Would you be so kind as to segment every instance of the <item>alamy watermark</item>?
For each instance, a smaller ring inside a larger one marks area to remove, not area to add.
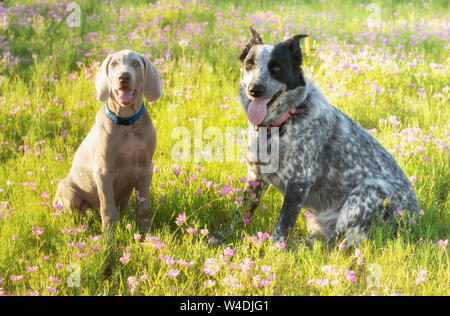
[[[177,127],[172,130],[171,138],[174,142],[171,148],[171,157],[174,162],[200,162],[204,161],[211,162],[257,162],[260,164],[262,173],[272,173],[277,171],[279,166],[279,129],[276,127],[269,129],[263,127],[256,129],[252,127],[245,129],[241,127],[226,127],[223,129],[215,126],[211,126],[203,129],[202,120],[199,119],[194,122],[193,134],[188,127]]]
[[[72,263],[67,266],[67,271],[68,271],[72,273],[67,277],[67,286],[72,288],[73,287],[80,287],[81,285],[81,269],[78,263]]]
[[[372,4],[367,5],[366,10],[372,13],[367,17],[367,25],[371,28],[376,27],[380,27],[381,23],[381,8],[379,4],[375,3],[370,3]]]
[[[66,12],[70,12],[70,13],[66,18],[66,22],[69,28],[77,28],[81,27],[81,11],[80,7],[77,3],[73,2],[72,2],[68,4],[66,8]]]
[[[367,266],[367,271],[370,273],[366,280],[368,288],[373,287],[381,287],[381,281],[380,283],[381,275],[381,268],[378,264],[374,263],[372,263]]]

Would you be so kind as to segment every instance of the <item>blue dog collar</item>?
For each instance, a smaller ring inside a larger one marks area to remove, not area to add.
[[[132,125],[141,117],[145,110],[144,102],[142,102],[142,106],[140,110],[137,114],[133,116],[128,118],[124,118],[116,116],[115,114],[110,111],[108,107],[107,102],[105,102],[105,106],[104,107],[106,115],[116,124],[121,125],[131,126]]]

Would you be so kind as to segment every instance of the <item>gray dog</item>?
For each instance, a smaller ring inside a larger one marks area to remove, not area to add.
[[[72,167],[67,177],[59,183],[58,190],[53,203],[59,203],[72,212],[78,210],[85,214],[86,209],[100,208],[103,230],[114,231],[119,217],[118,208],[127,206],[133,188],[140,192],[140,202],[136,210],[140,233],[146,233],[149,229],[149,193],[153,171],[153,164],[152,160],[156,145],[156,132],[149,114],[145,108],[143,101],[143,95],[149,101],[154,101],[162,95],[162,83],[160,75],[156,69],[145,56],[130,50],[122,50],[108,56],[103,62],[96,76],[95,84],[98,100],[107,103],[98,111],[93,127],[78,149],[74,157]]]
[[[256,31],[250,27],[252,37],[240,56],[243,67],[243,72],[239,87],[241,104],[254,128],[254,136],[260,148],[263,144],[257,135],[263,131],[275,143],[279,149],[277,170],[264,171],[265,163],[258,157],[254,159],[252,150],[248,152],[248,181],[245,193],[245,210],[252,213],[270,183],[285,196],[274,234],[274,242],[287,242],[302,207],[310,211],[314,216],[306,221],[311,240],[320,235],[330,242],[334,242],[339,238],[345,238],[347,247],[367,237],[372,222],[375,217],[386,219],[392,218],[398,208],[416,212],[418,207],[415,192],[409,180],[391,155],[369,134],[359,125],[343,113],[329,104],[317,87],[305,77],[301,68],[302,56],[298,40],[308,35],[297,35],[276,45],[265,45]]]

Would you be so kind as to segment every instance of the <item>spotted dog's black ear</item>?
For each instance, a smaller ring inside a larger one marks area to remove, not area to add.
[[[292,58],[296,65],[296,66],[300,67],[302,63],[302,55],[299,40],[300,42],[300,39],[308,37],[310,35],[304,34],[298,34],[282,42],[282,43],[288,47],[291,54]]]
[[[239,57],[238,57],[241,62],[243,62],[248,54],[250,50],[254,45],[263,44],[262,40],[259,34],[254,30],[252,26],[249,26],[249,29],[252,35],[252,36],[249,42],[241,53]]]

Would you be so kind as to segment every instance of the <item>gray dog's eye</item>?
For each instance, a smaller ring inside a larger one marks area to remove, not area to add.
[[[135,67],[140,67],[140,66],[139,62],[134,62],[133,65]]]

